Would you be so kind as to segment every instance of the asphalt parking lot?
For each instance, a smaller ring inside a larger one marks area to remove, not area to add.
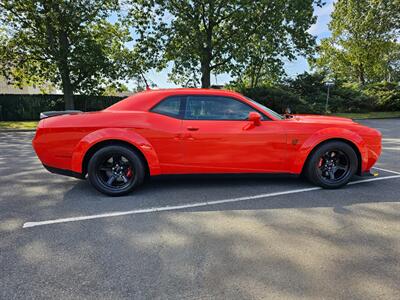
[[[31,147],[32,132],[0,132],[0,299],[258,299],[400,299],[400,166],[400,119],[362,121],[383,132],[383,153],[376,167],[394,172],[380,170],[377,178],[392,177],[359,183],[360,178],[355,178],[356,183],[339,190],[319,190],[302,179],[262,176],[165,177],[152,179],[135,193],[125,197],[113,198],[103,196],[90,187],[87,182],[51,174],[44,170]],[[45,224],[50,220],[56,220],[55,224]]]

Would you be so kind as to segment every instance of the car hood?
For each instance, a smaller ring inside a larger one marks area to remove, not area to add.
[[[313,115],[293,115],[293,117],[289,120],[295,121],[309,123],[355,123],[352,119],[340,117],[333,116]]]

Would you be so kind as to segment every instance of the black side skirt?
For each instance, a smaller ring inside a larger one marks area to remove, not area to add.
[[[43,164],[44,167],[50,172],[56,174],[72,177],[80,179],[84,179],[84,176],[80,173],[74,172],[70,170],[61,169],[48,166]]]

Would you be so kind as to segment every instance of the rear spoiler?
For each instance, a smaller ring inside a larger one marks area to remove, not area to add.
[[[40,119],[43,119],[56,116],[68,114],[75,114],[82,113],[82,111],[76,110],[67,110],[63,111],[53,111],[41,112],[40,115]]]

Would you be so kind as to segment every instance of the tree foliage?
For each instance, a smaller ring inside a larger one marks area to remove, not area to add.
[[[332,33],[331,37],[321,41],[319,56],[316,60],[315,66],[320,70],[324,70],[330,73],[337,78],[345,79],[351,82],[357,82],[363,85],[370,82],[375,82],[383,80],[398,80],[398,74],[400,58],[400,47],[398,38],[400,31],[400,0],[339,0],[334,6],[334,9],[329,27]]]
[[[19,85],[50,82],[59,87],[63,90],[66,108],[70,109],[74,107],[73,94],[78,92],[95,91],[120,78],[124,59],[130,55],[124,45],[130,38],[129,32],[121,27],[118,23],[112,24],[106,20],[118,7],[118,0],[1,0],[0,5],[1,21],[6,31],[2,36],[2,43],[0,47],[0,63],[3,74],[12,82]]]
[[[315,21],[313,14],[313,4],[321,5],[321,0],[261,0],[257,1],[245,0],[152,0],[129,1],[129,11],[127,19],[136,31],[137,35],[137,53],[141,54],[154,63],[158,64],[159,68],[164,68],[168,62],[172,62],[172,71],[170,76],[173,81],[186,85],[196,85],[201,82],[202,87],[209,87],[211,73],[218,74],[226,72],[238,77],[243,76],[249,77],[255,85],[262,78],[277,76],[282,73],[282,62],[283,58],[292,59],[297,55],[310,53],[315,39],[306,31]]]

